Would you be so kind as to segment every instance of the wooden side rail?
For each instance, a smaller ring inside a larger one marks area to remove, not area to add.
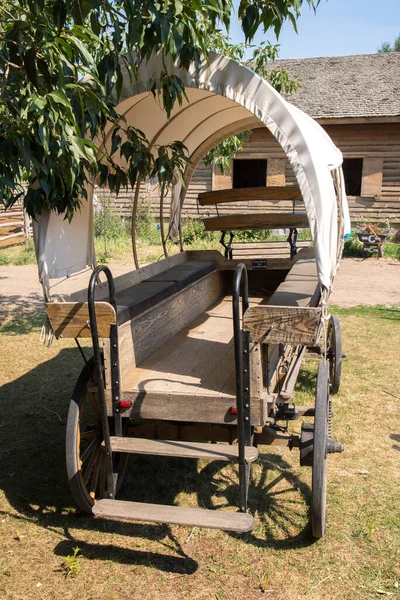
[[[91,338],[91,333],[89,323],[89,318],[88,303],[62,302],[47,302],[45,305],[48,318],[56,338]],[[114,308],[107,302],[95,302],[99,338],[110,338],[110,325],[116,323],[116,314]]]
[[[252,339],[261,343],[276,344],[283,343],[301,345],[312,345],[316,343],[318,336],[322,313],[321,308],[301,307],[293,307],[260,305],[249,308],[244,315],[243,320],[243,330],[250,332]]]
[[[236,398],[232,396],[224,397],[214,397],[209,395],[160,392],[150,391],[131,390],[121,392],[122,398],[132,403],[131,407],[123,411],[123,416],[136,419],[158,419],[171,421],[205,423],[237,425],[237,415],[233,409],[236,407]],[[266,402],[262,399],[253,399],[251,411],[251,426],[264,426],[266,418]],[[106,390],[106,398],[108,414],[112,414],[111,390]]]
[[[308,219],[306,214],[295,214],[289,212],[285,213],[249,214],[235,214],[208,218],[204,220],[205,229],[209,231],[231,231],[242,230],[265,229],[296,228],[306,228],[309,226]]]
[[[198,195],[198,201],[201,206],[207,206],[232,202],[255,201],[273,200],[276,201],[281,200],[298,201],[302,201],[302,195],[300,189],[294,186],[286,187],[270,186],[272,187],[239,188],[205,192]]]

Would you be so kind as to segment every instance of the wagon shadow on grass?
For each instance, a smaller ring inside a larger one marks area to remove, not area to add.
[[[28,333],[42,326],[44,322],[44,313],[41,307],[42,299],[38,294],[30,294],[29,298],[24,298],[18,295],[6,296],[0,294],[0,333],[7,335],[18,335]]]
[[[73,509],[74,503],[69,492],[65,470],[64,441],[66,419],[70,395],[82,366],[82,360],[77,350],[65,347],[53,359],[36,367],[22,377],[4,386],[0,391],[0,459],[3,467],[0,474],[0,485],[9,503],[18,514],[10,518],[32,522],[48,530],[63,531],[66,539],[56,545],[54,552],[58,555],[67,556],[76,545],[83,549],[86,558],[96,560],[112,560],[123,564],[148,565],[170,572],[189,574],[197,571],[197,563],[185,553],[169,526],[94,520],[91,516],[79,514]],[[200,506],[206,507],[216,503],[237,506],[238,484],[235,464],[221,467],[221,463],[207,463],[198,470],[196,462],[188,459],[175,459],[148,457],[140,461],[136,456],[132,463],[121,499],[168,504],[179,503],[178,495],[183,494],[195,495]],[[286,470],[289,465],[279,455],[267,454],[259,462],[257,477],[250,489],[251,506],[258,511],[260,525],[256,531],[237,537],[242,541],[253,544],[286,548],[304,546],[311,543],[307,509],[303,508],[299,518],[284,512],[289,505],[296,510],[299,503],[306,506],[309,496],[309,488],[297,476]],[[82,530],[127,536],[157,542],[163,545],[168,552],[139,551],[104,542],[91,544],[76,538],[72,530]],[[285,503],[285,487],[296,494]],[[268,517],[262,517],[263,511],[268,511]],[[171,550],[177,555],[172,557]],[[278,489],[282,481],[284,486]]]

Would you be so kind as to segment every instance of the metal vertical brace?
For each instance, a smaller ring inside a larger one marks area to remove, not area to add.
[[[110,338],[110,351],[111,373],[112,402],[115,427],[115,436],[122,437],[122,419],[120,409],[120,371],[118,345],[118,325],[116,324],[111,325]]]
[[[252,446],[251,408],[250,391],[250,332],[242,332],[243,340],[243,404],[244,426],[244,440],[245,446]],[[247,506],[248,494],[250,475],[251,464],[246,462],[245,487],[245,494],[246,508]]]
[[[245,445],[251,445],[251,428],[250,395],[250,332],[242,332],[243,340],[243,409],[245,429],[244,427],[245,435]]]
[[[95,286],[99,279],[99,273],[104,272],[107,278],[109,290],[110,302],[117,314],[117,307],[115,295],[115,288],[113,278],[110,269],[103,265],[99,265],[93,272],[89,282],[88,291],[88,302],[90,326],[94,356],[97,383],[100,403],[101,417],[106,453],[107,485],[107,490],[109,498],[114,498],[116,494],[116,488],[118,473],[114,471],[114,463],[112,454],[109,424],[105,397],[104,376],[103,362],[100,350],[95,305]],[[112,324],[110,332],[111,354],[112,366],[116,365],[118,378],[114,380],[116,393],[119,399],[119,385],[120,387],[118,352],[118,328],[117,324]],[[113,386],[113,406],[115,401],[114,390]],[[118,428],[117,419],[115,419],[116,430]]]
[[[233,256],[232,251],[232,243],[235,235],[233,232],[229,232],[230,236],[228,243],[225,242],[226,231],[223,231],[220,239],[220,243],[223,247],[225,249],[224,256],[227,259],[232,259]]]
[[[250,404],[249,347],[249,338],[244,333],[241,327],[240,302],[240,295],[242,298],[242,317],[249,307],[248,296],[248,286],[247,271],[244,264],[240,263],[236,268],[234,273],[232,294],[233,310],[234,345],[235,359],[236,385],[236,402],[238,431],[239,485],[239,508],[241,512],[245,512],[247,508],[248,485],[249,479],[249,471],[250,465],[247,464],[245,458],[245,448],[251,441]]]
[[[297,246],[298,230],[295,228],[291,228],[290,231],[289,236],[287,240],[289,242],[290,246],[290,258],[292,259],[296,256],[297,252]]]

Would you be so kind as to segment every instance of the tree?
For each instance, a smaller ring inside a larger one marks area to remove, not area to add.
[[[117,193],[122,185],[134,184],[137,178],[157,175],[161,183],[169,183],[176,167],[183,168],[188,159],[183,145],[178,141],[166,147],[153,148],[141,131],[127,126],[110,99],[112,89],[118,98],[122,84],[122,63],[128,64],[131,76],[135,77],[140,63],[154,53],[168,55],[186,69],[193,63],[198,64],[202,55],[207,56],[209,36],[220,26],[227,32],[232,16],[232,0],[98,0],[1,0],[0,12],[0,201],[8,208],[21,196],[29,214],[36,217],[44,207],[64,214],[71,219],[89,182],[96,176]],[[237,14],[245,35],[246,43],[250,43],[258,29],[273,29],[278,36],[284,22],[290,20],[296,29],[296,21],[304,4],[316,7],[320,0],[241,0]],[[181,103],[185,92],[182,82],[166,70],[162,74],[161,98],[168,115],[176,101]],[[106,125],[110,120],[114,126],[111,151],[107,152],[102,144]],[[127,168],[121,169],[112,159],[117,151],[126,158]]]
[[[399,33],[392,46],[389,41],[388,43],[387,41],[383,42],[381,46],[378,48],[377,52],[379,53],[400,52],[400,35]]]

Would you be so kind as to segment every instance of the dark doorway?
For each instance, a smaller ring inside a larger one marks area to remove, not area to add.
[[[267,159],[238,159],[233,161],[233,188],[241,188],[262,187],[266,187],[267,163]]]
[[[363,163],[363,158],[345,158],[343,161],[343,169],[345,184],[346,194],[350,196],[361,196],[362,175]]]

